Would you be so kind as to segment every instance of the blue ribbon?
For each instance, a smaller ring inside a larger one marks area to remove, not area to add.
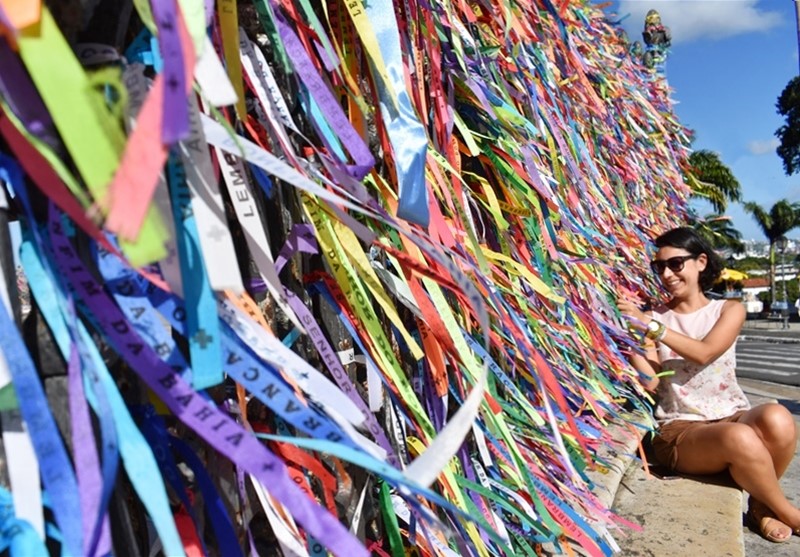
[[[397,216],[427,228],[429,222],[428,193],[425,180],[426,151],[428,142],[427,132],[416,115],[405,85],[402,56],[394,6],[391,0],[371,0],[363,4],[375,33],[388,76],[389,82],[384,84],[382,79],[375,80],[380,99],[384,122],[387,130],[394,155],[394,164],[399,184],[399,202]],[[394,93],[395,104],[388,90],[389,87]]]
[[[125,58],[130,62],[138,62],[148,66],[153,66],[156,72],[160,72],[163,66],[163,61],[160,55],[158,47],[157,39],[153,37],[149,30],[144,28],[137,36],[125,51]]]
[[[156,450],[158,462],[174,491],[180,499],[187,512],[197,527],[198,521],[191,502],[187,496],[182,474],[179,471],[172,454],[174,448],[192,469],[195,475],[195,481],[202,491],[204,505],[215,533],[220,555],[242,556],[241,548],[236,537],[233,526],[221,500],[211,480],[197,456],[184,444],[168,434],[164,420],[155,411],[151,405],[133,408],[138,420],[147,439]],[[208,553],[203,536],[199,535],[205,553]]]
[[[35,366],[4,303],[0,305],[0,344],[11,375],[21,414],[27,425],[39,464],[44,485],[53,495],[53,511],[61,530],[66,532],[64,541],[65,549],[70,555],[79,555],[83,553],[81,519],[77,480],[68,455],[51,412]],[[0,178],[10,183],[22,200],[31,219],[31,215],[22,178],[22,171],[12,159],[0,153]]]
[[[105,282],[106,286],[137,332],[172,369],[186,378],[191,374],[189,366],[160,317],[154,310],[144,294],[148,284],[146,280],[125,264],[115,255],[92,243],[92,250],[96,253],[95,260],[99,271]],[[108,240],[114,244],[113,239]]]
[[[184,168],[171,156],[168,165],[168,172],[173,213],[183,286],[187,320],[187,335],[193,371],[192,385],[198,391],[221,383],[223,379],[222,356],[220,345],[220,330],[215,297],[208,281],[199,246],[198,233],[191,206],[191,195],[186,182]]]
[[[273,182],[269,175],[262,169],[256,165],[248,163],[248,168],[250,169],[251,173],[255,180],[261,188],[268,199],[273,198]]]
[[[243,345],[227,324],[220,323],[221,347],[224,358],[222,364],[232,378],[242,385],[260,401],[299,430],[313,437],[344,442],[353,447],[357,446],[342,429],[316,408],[295,396],[293,390],[276,369],[262,361]],[[188,366],[176,345],[165,329],[156,310],[165,318],[178,333],[185,334],[188,314],[179,298],[155,288],[149,288],[149,297],[143,280],[130,269],[125,267],[119,258],[107,252],[102,252],[99,262],[99,267],[118,305],[140,335],[172,369],[182,375],[187,372]]]
[[[77,481],[67,452],[59,433],[33,362],[10,316],[8,309],[3,302],[0,306],[0,344],[10,372],[17,397],[21,414],[26,423],[39,464],[44,486],[51,492],[53,500],[53,511],[60,528],[65,534],[65,549],[69,555],[79,555],[83,554],[81,519]]]
[[[48,551],[44,543],[30,523],[15,516],[14,507],[11,493],[0,485],[0,552],[10,549],[11,557],[27,557],[48,555]]]
[[[192,504],[187,495],[187,489],[184,484],[183,477],[175,462],[170,448],[168,435],[162,421],[158,418],[152,405],[137,405],[130,408],[146,440],[154,450],[154,456],[165,478],[195,524],[198,524]]]
[[[219,555],[235,557],[244,556],[235,533],[233,525],[224,504],[215,487],[211,478],[200,459],[185,442],[171,435],[169,442],[195,474],[195,480],[203,496],[204,505],[215,534]]]

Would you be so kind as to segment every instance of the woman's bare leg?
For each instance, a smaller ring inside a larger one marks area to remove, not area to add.
[[[754,429],[771,454],[775,471],[777,478],[781,478],[791,462],[797,446],[797,430],[794,418],[786,408],[773,402],[755,407],[740,418],[739,423],[747,424]],[[752,516],[758,520],[762,517],[775,517],[773,511],[751,494],[748,506],[748,512],[753,512]],[[781,522],[767,524],[770,535],[780,538],[788,537],[789,527]]]
[[[800,528],[800,511],[787,500],[780,487],[771,453],[754,428],[745,423],[717,423],[690,431],[679,444],[677,469],[682,472],[693,474],[712,474],[727,470],[740,487],[765,504],[774,512],[777,518],[786,524],[793,530]]]
[[[794,416],[784,407],[775,403],[771,403],[758,406],[750,410],[739,419],[737,423],[745,423],[754,429],[772,456],[776,477],[781,478],[791,462],[794,456],[797,444],[797,430]]]

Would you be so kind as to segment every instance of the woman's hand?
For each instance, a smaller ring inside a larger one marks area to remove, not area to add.
[[[617,305],[624,318],[628,321],[629,332],[639,331],[639,334],[633,334],[634,338],[643,341],[643,352],[639,353],[634,351],[626,355],[634,368],[642,374],[641,380],[644,387],[649,391],[654,392],[659,382],[658,375],[661,370],[655,343],[640,333],[647,331],[647,325],[652,318],[640,309],[641,301],[632,296],[624,296],[617,299]]]
[[[619,298],[617,301],[617,305],[620,311],[628,320],[630,326],[640,331],[647,331],[647,324],[652,320],[650,316],[641,311],[638,301],[628,298]]]

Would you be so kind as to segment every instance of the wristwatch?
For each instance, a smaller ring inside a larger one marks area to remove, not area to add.
[[[658,341],[662,339],[666,332],[666,326],[662,323],[654,319],[652,319],[647,325],[647,330],[645,336],[650,339]]]

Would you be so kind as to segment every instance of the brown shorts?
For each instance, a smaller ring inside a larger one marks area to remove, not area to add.
[[[732,415],[721,419],[706,421],[678,420],[672,421],[660,427],[656,432],[653,438],[652,445],[654,454],[656,459],[659,464],[669,467],[671,470],[675,470],[677,465],[679,445],[688,432],[712,424],[721,423],[736,422],[747,411],[740,411]]]

